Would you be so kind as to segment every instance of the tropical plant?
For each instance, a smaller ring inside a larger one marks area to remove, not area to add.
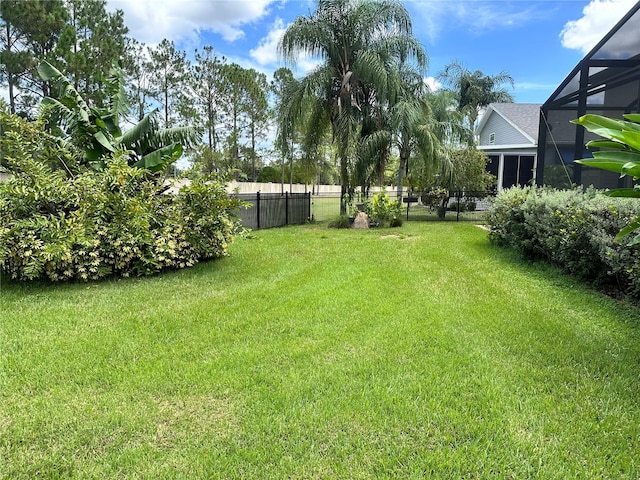
[[[130,165],[156,172],[162,171],[181,156],[183,152],[183,145],[189,146],[197,141],[197,131],[188,127],[179,127],[168,129],[159,129],[156,119],[157,110],[153,110],[132,128],[124,132],[120,128],[120,118],[128,114],[129,107],[124,89],[123,72],[115,67],[106,81],[106,89],[109,95],[108,108],[102,109],[90,107],[68,79],[57,69],[45,61],[38,66],[38,70],[43,80],[52,82],[60,89],[58,98],[45,97],[41,104],[51,106],[47,110],[51,115],[49,126],[52,133],[82,150],[84,162],[96,170],[106,168],[104,157],[118,150],[128,150]]]
[[[444,70],[439,74],[439,78],[457,95],[459,111],[463,113],[468,120],[469,130],[474,131],[476,122],[481,109],[494,102],[514,102],[513,96],[501,85],[508,84],[513,87],[514,81],[512,76],[504,71],[494,75],[487,75],[479,70],[469,71],[461,62],[455,61],[446,66]]]
[[[604,138],[588,142],[586,147],[601,149],[593,152],[593,158],[577,160],[576,162],[582,165],[619,173],[622,177],[629,175],[635,180],[640,179],[640,114],[623,114],[624,120],[619,120],[593,114],[587,114],[571,122],[582,126],[587,130]],[[640,186],[636,185],[632,188],[624,188],[607,191],[606,195],[613,197],[640,198]],[[640,229],[640,217],[636,217],[625,227],[619,233],[616,238],[618,240]],[[640,244],[640,232],[633,237],[631,244]]]
[[[195,176],[190,185],[184,187],[176,194],[163,194],[166,189],[161,178],[129,164],[129,155],[121,149],[105,157],[105,168],[95,171],[78,165],[76,151],[70,144],[61,145],[58,139],[45,131],[42,121],[28,122],[16,115],[9,115],[0,108],[0,166],[11,174],[8,180],[0,182],[0,275],[23,280],[46,278],[55,281],[74,279],[83,280],[96,279],[111,275],[142,275],[154,273],[167,268],[185,268],[202,260],[227,255],[227,247],[235,234],[242,231],[236,213],[242,204],[236,199],[228,196],[223,185],[211,176]]]
[[[370,166],[379,177],[378,185],[382,185],[384,171],[391,149],[397,149],[399,158],[397,174],[397,197],[402,196],[404,174],[408,170],[410,156],[418,151],[423,159],[435,163],[437,156],[435,152],[439,147],[439,141],[428,127],[427,117],[429,113],[429,107],[426,101],[426,88],[420,75],[410,70],[403,71],[400,67],[397,72],[396,86],[398,93],[390,97],[386,108],[380,109],[376,116],[378,120],[377,128],[363,138],[360,162],[366,167]],[[366,175],[361,174],[361,180],[366,180]]]
[[[377,192],[371,199],[366,201],[364,205],[365,211],[373,223],[379,226],[383,226],[387,225],[392,226],[402,226],[401,215],[402,205],[400,200],[391,199],[386,192]]]
[[[363,120],[374,113],[375,106],[385,102],[389,92],[391,70],[402,60],[414,60],[419,69],[424,69],[427,59],[423,47],[413,35],[411,20],[408,12],[400,2],[389,0],[368,1],[364,0],[320,0],[315,11],[307,17],[298,17],[288,28],[279,44],[279,50],[287,61],[295,62],[301,52],[322,59],[322,64],[302,79],[299,88],[291,102],[289,113],[294,119],[303,116],[303,105],[309,105],[310,142],[319,141],[326,128],[330,126],[337,149],[340,166],[342,196],[352,188],[350,170],[356,156]],[[305,103],[308,98],[313,98],[313,102]]]

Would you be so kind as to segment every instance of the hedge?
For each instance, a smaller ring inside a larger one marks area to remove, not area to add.
[[[62,170],[56,170],[33,158],[22,158],[9,180],[0,183],[0,274],[19,280],[49,279],[53,281],[72,280],[93,280],[109,276],[149,275],[165,269],[189,267],[202,260],[225,256],[228,252],[228,245],[241,229],[236,212],[241,202],[229,197],[220,183],[197,180],[174,195],[165,193],[161,179],[144,170],[128,166],[122,151],[108,161],[108,168],[100,172],[88,171],[70,177]]]
[[[634,218],[640,214],[640,201],[629,199],[608,197],[593,189],[559,190],[535,187],[514,187],[500,192],[487,215],[490,230],[489,239],[496,244],[513,248],[532,259],[544,259],[572,274],[604,290],[621,292],[636,300],[640,298],[640,248],[629,245],[631,239],[625,238],[618,242],[614,240],[616,234]]]

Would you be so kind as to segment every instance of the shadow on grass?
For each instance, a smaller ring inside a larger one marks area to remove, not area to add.
[[[114,275],[95,280],[82,281],[77,279],[56,282],[45,279],[23,281],[12,278],[5,274],[0,275],[0,298],[5,299],[11,296],[19,298],[55,292],[56,295],[73,294],[99,287],[134,287],[143,283],[156,282],[162,282],[173,279],[178,279],[182,281],[187,281],[195,280],[200,276],[211,272],[211,265],[223,262],[226,258],[204,260],[191,267],[175,269],[168,269],[149,275],[132,276],[126,277]]]

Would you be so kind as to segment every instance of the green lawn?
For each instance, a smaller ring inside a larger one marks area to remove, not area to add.
[[[527,264],[487,243],[487,232],[468,223],[409,223],[396,230],[331,230],[319,225],[260,231],[233,244],[230,258],[151,278],[120,280],[91,284],[22,286],[2,282],[0,324],[0,478],[190,478],[345,478],[501,478],[580,479],[640,477],[640,310],[596,294],[548,267]]]

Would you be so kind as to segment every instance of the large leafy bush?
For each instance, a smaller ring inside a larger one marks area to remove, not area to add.
[[[593,284],[623,291],[636,299],[640,298],[640,250],[633,245],[631,239],[626,237],[616,241],[617,233],[633,218],[640,214],[640,205],[621,198],[610,198],[592,189],[560,190],[532,187],[514,187],[502,191],[495,200],[487,218],[490,228],[490,240],[496,244],[514,248],[530,258],[544,259]]]
[[[119,150],[102,158],[105,167],[98,171],[80,165],[73,147],[59,143],[39,129],[37,124],[31,124],[0,112],[2,167],[12,175],[10,179],[0,183],[0,272],[15,279],[28,280],[47,278],[54,281],[71,279],[88,280],[113,275],[147,275],[169,268],[184,268],[202,260],[224,256],[233,237],[241,228],[235,212],[240,206],[240,202],[228,197],[222,185],[203,178],[196,179],[176,195],[168,194],[160,178],[143,169],[130,165],[129,153]]]

